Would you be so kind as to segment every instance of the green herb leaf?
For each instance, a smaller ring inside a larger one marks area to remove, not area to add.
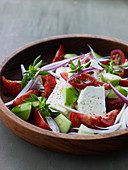
[[[41,56],[39,56],[34,60],[33,65],[34,66],[38,63]]]
[[[28,81],[28,75],[26,74],[23,78],[21,82],[21,89],[23,89],[26,85]]]
[[[91,61],[87,63],[84,67],[86,68],[90,67],[91,63]]]
[[[38,68],[42,66],[42,60],[34,66],[34,68]]]
[[[46,75],[51,74],[47,71],[41,71],[40,70],[39,75]]]
[[[46,104],[46,100],[47,100],[42,93],[42,96],[40,100],[38,98],[39,102],[39,105],[36,106],[37,110],[41,110],[41,114],[45,117],[46,116],[51,116],[51,113],[49,111],[49,106],[48,108],[49,104]]]
[[[22,89],[27,85],[28,81],[33,80],[31,81],[35,81],[34,77],[35,75],[38,71],[38,66],[39,68],[42,64],[42,59],[40,62],[39,60],[41,56],[38,56],[34,61],[32,65],[30,64],[27,71],[24,72],[25,75],[23,79],[22,80],[21,85],[21,89]],[[43,74],[42,72],[41,76]],[[46,73],[45,74],[46,76]]]
[[[34,94],[30,94],[30,95],[35,101],[39,101],[38,97]]]
[[[32,98],[25,98],[27,99],[23,99],[23,101],[28,102],[34,102],[36,100]]]

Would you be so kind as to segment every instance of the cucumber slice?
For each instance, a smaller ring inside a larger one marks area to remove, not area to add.
[[[107,82],[105,83],[110,82],[114,87],[117,83],[118,85],[118,83],[121,79],[122,78],[118,76],[110,73],[103,73],[101,74],[103,82]]]
[[[28,103],[24,103],[14,107],[14,108],[11,109],[12,112],[22,119],[26,121],[28,120],[31,112],[31,108],[32,108],[31,102],[26,102]]]
[[[59,115],[55,118],[54,119],[57,124],[59,128],[61,133],[67,133],[71,127],[71,121],[67,119],[64,115],[61,114]]]
[[[81,124],[79,128],[78,134],[79,133],[90,134],[94,134],[94,133],[90,131],[90,129],[86,126],[82,124]],[[83,132],[83,130],[84,130],[84,131]]]
[[[118,97],[115,92],[111,89],[109,92],[108,97],[107,95],[108,99],[111,99],[118,98]],[[127,91],[123,88],[121,86],[117,86],[115,87],[116,89],[117,90],[122,94],[125,96],[127,96]]]
[[[69,59],[77,56],[77,54],[65,54],[64,58],[67,59]]]
[[[72,105],[77,99],[78,99],[79,95],[78,91],[73,87],[69,88],[66,88],[66,92],[65,101],[65,105],[68,106]]]

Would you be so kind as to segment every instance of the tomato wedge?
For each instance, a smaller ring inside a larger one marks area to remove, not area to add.
[[[114,123],[118,113],[119,113],[119,110],[115,109],[116,110],[113,110],[101,117],[100,118],[101,123],[103,127],[105,127],[112,126]]]
[[[124,52],[120,49],[114,49],[113,51],[112,49],[110,56],[111,54],[111,59],[114,60],[119,60],[117,61],[116,61],[112,64],[115,65],[120,65],[125,63],[125,56]]]
[[[84,73],[76,77],[70,81],[68,83],[75,87],[76,88],[80,89],[84,89],[86,86],[90,86],[95,84],[97,80],[92,76],[90,74]],[[61,76],[66,82],[68,79],[68,73],[64,72],[59,74],[61,75]]]
[[[42,76],[42,79],[44,83],[44,97],[46,98],[50,97],[49,96],[52,92],[56,85],[56,81],[54,77],[50,75],[45,75],[47,76]]]
[[[98,81],[97,82],[96,81],[94,85],[97,86],[104,86],[105,90],[108,90],[110,88],[110,84]]]
[[[121,109],[123,107],[124,103],[120,98],[116,98],[118,99],[107,99],[106,101],[107,105],[110,110],[119,109]]]
[[[20,93],[21,89],[21,82],[20,81],[16,81],[8,80],[3,76],[2,77],[2,81],[5,88],[11,95],[16,96]]]
[[[13,102],[14,107],[15,106],[19,105],[23,103],[24,103],[26,102],[22,100],[26,98],[31,98],[30,94],[36,94],[34,95],[39,96],[39,94],[37,90],[36,89],[32,89],[34,90],[31,90],[26,93],[20,97],[15,99]]]
[[[72,112],[71,111],[70,120],[72,123],[72,127],[78,127],[82,124],[83,124],[91,128],[97,128],[97,126],[100,127],[105,127],[113,125],[115,121],[117,115],[119,111],[120,110],[115,109],[117,110],[113,110],[106,114],[102,116],[89,115],[80,113]]]
[[[45,120],[40,111],[36,111],[36,110],[35,108],[34,117],[34,124],[39,127],[45,129],[50,130],[50,129],[49,125],[45,122]]]
[[[83,124],[91,128],[95,128],[97,126],[101,127],[102,126],[100,120],[100,116],[89,115],[80,113],[72,112],[71,111],[70,120],[72,123],[72,127],[78,127],[82,124]]]
[[[128,79],[122,79],[121,81],[120,79],[119,85],[123,86],[124,87],[128,87]]]
[[[56,54],[52,62],[54,63],[55,62],[60,61],[64,59],[65,51],[64,47],[61,45],[60,46],[57,52],[56,53]]]

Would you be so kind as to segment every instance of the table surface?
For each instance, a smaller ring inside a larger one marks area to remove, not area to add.
[[[85,34],[100,35],[120,39],[128,42],[128,22],[127,18],[128,14],[128,1],[126,0],[65,0],[0,0],[0,62],[7,56],[11,53],[18,48],[36,40],[42,39],[47,37],[65,34]],[[0,170],[38,170],[42,169],[51,170],[58,170],[63,169],[69,170],[82,169],[93,170],[91,169],[100,170],[123,170],[128,169],[128,148],[123,150],[108,154],[96,156],[84,156],[66,155],[44,150],[36,147],[26,142],[19,138],[6,128],[4,124],[0,120]]]

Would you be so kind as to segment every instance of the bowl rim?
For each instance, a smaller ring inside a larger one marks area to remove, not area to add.
[[[5,105],[0,95],[0,118],[2,121],[2,116],[8,117],[9,119],[15,123],[20,124],[20,126],[26,129],[36,133],[49,136],[50,137],[59,138],[67,140],[99,140],[103,139],[112,138],[127,134],[128,132],[128,128],[122,130],[118,130],[118,131],[105,134],[86,135],[79,135],[75,134],[71,135],[71,134],[58,133],[51,131],[47,131],[49,130],[42,129],[34,125],[23,120],[11,112]],[[95,35],[85,34],[68,34],[70,35],[65,35],[53,36],[48,38],[40,39],[42,40],[37,40],[25,45],[22,47],[16,50],[9,55],[1,62],[0,67],[0,75],[4,66],[9,60],[22,51],[33,46],[38,44],[43,43],[50,41],[59,39],[74,38],[89,38],[96,39],[94,38],[101,39],[102,39],[114,42],[120,43],[126,46],[128,46],[128,43],[124,41],[118,39],[106,37],[104,36]]]

